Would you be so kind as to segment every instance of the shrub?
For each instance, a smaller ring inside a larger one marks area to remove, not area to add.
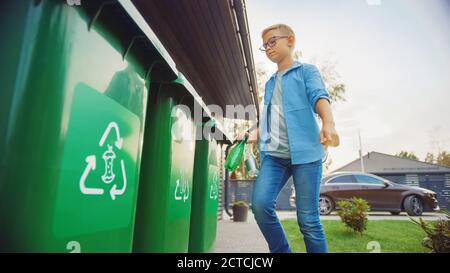
[[[422,243],[423,246],[430,249],[433,253],[450,253],[450,211],[446,210],[443,211],[447,218],[431,222],[426,222],[420,217],[418,221],[410,217],[411,221],[421,227],[427,235],[423,240]]]
[[[369,209],[369,204],[363,199],[354,197],[349,201],[341,201],[337,202],[337,206],[341,209],[337,213],[341,219],[344,224],[355,232],[362,234],[366,229],[367,221],[368,221],[367,217],[367,213]]]

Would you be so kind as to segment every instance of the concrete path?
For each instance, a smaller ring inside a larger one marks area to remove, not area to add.
[[[233,222],[228,215],[224,211],[222,220],[218,221],[218,225],[215,248],[215,253],[269,253],[267,244],[255,221],[253,213],[249,209],[247,222]]]

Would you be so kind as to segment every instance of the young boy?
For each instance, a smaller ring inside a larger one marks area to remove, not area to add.
[[[263,44],[261,49],[271,61],[277,64],[278,70],[267,82],[265,86],[264,103],[263,111],[258,129],[259,139],[258,146],[261,157],[260,171],[255,183],[252,196],[252,210],[258,225],[268,244],[270,252],[291,252],[286,236],[275,212],[276,202],[279,193],[291,175],[293,176],[296,198],[297,220],[300,230],[303,234],[307,252],[327,252],[327,246],[322,226],[320,222],[318,203],[322,170],[322,159],[328,146],[339,146],[339,141],[330,106],[330,99],[320,74],[314,65],[294,61],[293,54],[295,43],[295,34],[289,26],[282,24],[267,27],[262,33]],[[319,115],[322,121],[322,128],[320,132],[315,118],[315,113]],[[254,141],[254,137],[250,136],[250,142]]]

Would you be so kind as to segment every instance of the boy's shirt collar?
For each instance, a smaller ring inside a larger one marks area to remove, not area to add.
[[[293,65],[282,74],[285,74],[289,72],[289,71],[301,66],[303,64],[299,61],[294,61]],[[277,72],[276,72],[273,74],[272,75],[269,80],[272,80],[277,74]]]

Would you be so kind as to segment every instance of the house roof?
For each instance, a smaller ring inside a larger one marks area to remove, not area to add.
[[[148,0],[144,1],[134,0],[132,2],[155,33],[176,64],[177,70],[181,72],[192,85],[207,105],[215,104],[221,106],[224,112],[226,105],[237,105],[250,106],[255,118],[258,113],[258,100],[253,61],[251,54],[244,54],[251,51],[249,37],[243,37],[238,33],[248,33],[248,29],[242,29],[238,31],[238,19],[233,4],[243,5],[242,0],[226,1],[158,0]],[[244,18],[246,24],[245,8],[244,6]]]
[[[450,173],[450,168],[445,166],[409,159],[373,151],[366,154],[363,158],[365,172],[372,173],[390,173],[392,174],[399,173]],[[332,173],[344,171],[361,171],[361,166],[360,159],[358,158],[351,162],[333,171]]]

